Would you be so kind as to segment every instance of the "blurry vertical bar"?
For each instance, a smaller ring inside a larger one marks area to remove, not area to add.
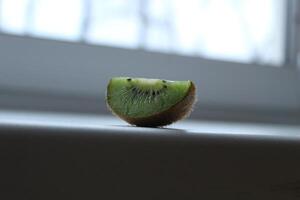
[[[299,32],[300,11],[300,5],[297,0],[291,0],[286,2],[286,24],[285,28],[286,32],[285,37],[285,62],[286,66],[291,67],[293,68],[297,66],[297,57],[298,51],[299,49],[297,44],[299,43],[299,36],[297,36]]]
[[[148,5],[148,0],[139,0],[139,3],[138,14],[140,18],[141,24],[140,22],[139,37],[138,44],[139,48],[144,49],[145,47],[146,42],[147,38],[147,30],[149,25],[149,21],[146,10]]]
[[[28,0],[25,10],[25,17],[24,15],[25,21],[25,35],[30,35],[32,32],[33,27],[34,23],[35,12],[36,4],[39,3],[35,0]]]
[[[84,42],[86,41],[87,37],[90,27],[92,19],[92,1],[90,0],[83,0],[82,4],[83,4],[82,10],[83,14],[83,17],[81,27],[80,29],[81,41]]]
[[[0,32],[2,32],[2,2],[3,4],[2,0],[0,0]]]

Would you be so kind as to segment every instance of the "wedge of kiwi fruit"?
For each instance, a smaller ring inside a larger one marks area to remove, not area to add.
[[[138,126],[151,127],[160,127],[168,125],[189,115],[196,98],[196,91],[194,83],[191,81],[174,81],[154,79],[123,77],[114,77],[108,83],[106,101],[108,106],[113,113],[130,124]]]

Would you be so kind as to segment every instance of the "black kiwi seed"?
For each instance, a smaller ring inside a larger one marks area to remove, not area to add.
[[[157,93],[158,96],[160,93],[160,91],[155,92]]]
[[[144,93],[147,95],[150,93],[147,91]]]
[[[133,79],[129,78],[128,77],[127,81],[131,81]]]
[[[162,87],[166,89],[167,87],[167,85],[165,85]]]
[[[161,81],[164,83],[166,83],[166,81],[164,80]]]
[[[156,94],[154,90],[152,93],[153,96],[156,96],[154,95]]]

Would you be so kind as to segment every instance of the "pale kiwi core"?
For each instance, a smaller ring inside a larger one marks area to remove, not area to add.
[[[124,77],[116,77],[111,79],[108,85],[107,92],[107,102],[111,108],[113,112],[119,115],[125,116],[133,118],[142,118],[151,116],[167,110],[174,105],[182,100],[187,94],[191,85],[191,81],[174,81],[155,79],[136,78]]]

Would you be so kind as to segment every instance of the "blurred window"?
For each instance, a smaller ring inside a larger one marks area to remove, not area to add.
[[[279,66],[284,63],[285,49],[285,29],[286,1],[282,0],[108,0],[0,0],[0,30],[5,33],[70,41],[137,49],[160,52],[203,57],[212,59]]]

